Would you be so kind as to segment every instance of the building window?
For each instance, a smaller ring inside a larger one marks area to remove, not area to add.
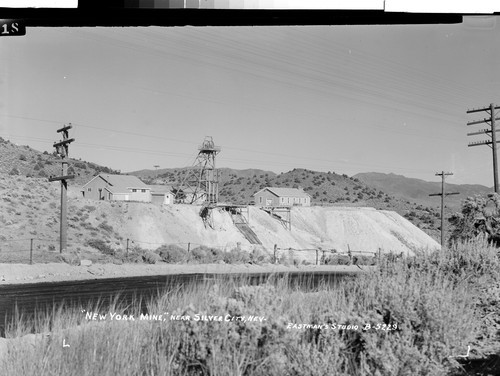
[[[259,199],[259,203],[262,203],[262,196],[260,196]]]
[[[89,186],[88,191],[89,192],[91,192],[91,188]]]
[[[137,189],[132,189],[132,192],[137,192]]]
[[[141,192],[145,193],[147,191],[144,189],[142,189]]]

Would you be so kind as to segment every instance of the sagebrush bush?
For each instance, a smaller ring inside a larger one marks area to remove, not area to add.
[[[99,228],[107,232],[113,232],[113,227],[106,222],[108,221],[103,221],[98,225],[98,229]]]
[[[252,263],[259,264],[270,263],[271,261],[271,256],[263,250],[261,248],[255,247],[250,254],[250,259]]]
[[[209,253],[209,251],[207,247],[197,247],[191,250],[190,251],[190,258],[195,261],[201,262],[205,262],[207,260]]]
[[[104,254],[112,256],[115,255],[115,250],[107,244],[104,240],[98,239],[90,239],[84,244],[98,250]]]
[[[158,253],[163,261],[169,263],[178,263],[187,261],[188,257],[187,251],[183,249],[183,248],[179,246],[174,244],[164,245],[156,249],[156,253]]]
[[[249,263],[250,261],[250,254],[247,252],[238,248],[234,248],[229,251],[225,251],[223,254],[223,260],[225,263],[232,264]]]
[[[144,262],[151,264],[155,264],[163,259],[162,258],[162,257],[156,253],[151,251],[145,251],[142,256]]]
[[[212,263],[224,260],[224,252],[217,248],[204,246],[200,246],[195,248],[190,251],[190,260],[199,263]]]

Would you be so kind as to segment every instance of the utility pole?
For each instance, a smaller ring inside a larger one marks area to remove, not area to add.
[[[469,136],[484,134],[488,135],[492,140],[487,140],[472,142],[468,146],[488,145],[492,148],[493,166],[494,185],[494,189],[495,193],[499,193],[498,175],[497,154],[497,143],[500,142],[496,140],[496,131],[497,133],[495,122],[496,120],[500,120],[500,118],[496,118],[495,109],[500,109],[500,106],[495,106],[492,102],[490,106],[485,108],[468,110],[467,113],[486,112],[489,116],[489,118],[485,118],[482,120],[473,121],[466,124],[469,125],[473,125],[478,124],[485,123],[490,125],[490,129],[482,129],[476,132],[472,132],[467,134]]]
[[[444,212],[445,204],[444,197],[450,195],[454,195],[459,194],[458,192],[454,192],[446,193],[445,190],[445,176],[453,175],[453,173],[445,173],[443,170],[441,173],[437,173],[434,175],[442,177],[441,188],[441,193],[431,194],[428,195],[431,196],[441,196],[441,245],[442,249],[444,247],[445,229]]]
[[[60,253],[67,249],[67,180],[76,177],[73,175],[68,175],[67,168],[68,148],[70,143],[74,141],[74,138],[69,139],[68,130],[72,128],[72,124],[69,124],[56,131],[62,134],[63,140],[57,142],[52,145],[56,148],[56,153],[62,157],[62,171],[61,176],[56,177],[50,176],[49,178],[49,182],[60,180],[61,182],[61,202],[60,225]]]

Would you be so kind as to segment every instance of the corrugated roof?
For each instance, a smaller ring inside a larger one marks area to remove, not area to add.
[[[310,197],[310,195],[302,190],[303,189],[293,188],[271,187],[267,187],[261,190],[266,190],[266,189],[270,191],[272,193],[279,197]],[[259,190],[256,194],[260,192]]]
[[[149,187],[138,178],[136,176],[128,175],[99,174],[98,176],[107,181],[110,185],[108,188],[111,192],[116,193],[125,193],[129,192],[129,188],[149,189]]]

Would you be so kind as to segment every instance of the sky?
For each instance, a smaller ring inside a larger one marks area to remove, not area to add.
[[[209,135],[222,150],[217,157],[217,166],[241,169],[255,168],[279,173],[298,168],[352,175],[362,172],[392,173],[437,182],[436,171],[453,172],[446,180],[451,183],[493,185],[492,152],[488,146],[467,147],[469,142],[487,139],[487,135],[467,136],[468,132],[484,129],[484,125],[467,126],[467,122],[485,118],[486,113],[466,114],[467,109],[487,107],[496,102],[500,107],[500,19],[495,16],[465,17],[462,24],[442,25],[308,26],[241,27],[28,28],[24,37],[0,38],[0,92],[0,137],[43,151],[54,151],[52,144],[60,138],[56,130],[69,123],[73,125],[69,135],[76,140],[70,147],[70,156],[127,172],[144,169],[185,167],[192,165],[204,138]]]

